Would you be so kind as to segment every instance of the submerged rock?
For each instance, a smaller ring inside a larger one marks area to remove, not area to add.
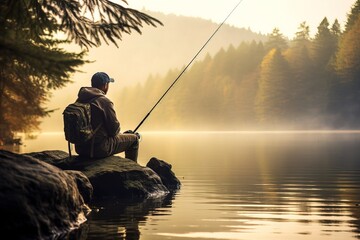
[[[84,202],[84,200],[78,189],[77,181],[81,182],[81,178],[87,178],[80,172],[70,174],[56,167],[31,157],[0,150],[0,208],[1,218],[0,231],[3,236],[11,236],[11,239],[39,239],[52,238],[57,235],[70,230],[76,227],[85,220],[85,214],[88,209]]]

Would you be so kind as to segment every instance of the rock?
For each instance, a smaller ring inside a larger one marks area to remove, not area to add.
[[[69,164],[67,163],[71,160],[68,158],[69,154],[68,153],[63,151],[57,150],[47,150],[49,151],[36,152],[28,153],[24,154],[24,155],[33,157],[42,161],[46,162],[50,164],[58,167],[62,169],[66,168]]]
[[[163,182],[159,175],[150,168],[141,166],[137,163],[131,160],[117,156],[113,156],[101,159],[96,159],[82,158],[78,156],[69,159],[67,152],[57,151],[45,151],[43,152],[31,153],[27,155],[35,157],[52,164],[64,170],[75,170],[80,171],[86,175],[94,189],[93,193],[95,198],[113,197],[130,198],[143,198],[161,196],[169,193],[169,190]]]
[[[86,204],[90,203],[93,197],[93,187],[90,182],[88,178],[81,172],[79,171],[69,170],[65,170],[66,173],[72,176],[75,180],[79,191],[83,199]]]
[[[135,202],[129,199],[149,199],[149,197],[161,197],[168,196],[169,190],[175,186],[179,187],[180,183],[172,171],[170,165],[163,161],[154,158],[147,164],[158,172],[158,174],[149,167],[143,167],[129,159],[113,156],[104,159],[68,158],[68,153],[61,151],[45,151],[20,155],[6,151],[0,150],[0,215],[2,220],[0,224],[0,230],[3,235],[7,235],[14,239],[54,239],[76,228],[82,223],[86,221],[86,215],[89,209],[86,203],[101,199],[110,199],[107,197],[116,197],[123,200]]]
[[[70,174],[54,166],[29,156],[22,155],[0,150],[0,210],[1,216],[0,231],[3,236],[11,236],[11,239],[53,239],[60,234],[68,231],[78,226],[86,220],[85,216],[88,209],[84,202],[83,198],[79,192],[76,181],[81,178],[74,178],[77,176],[85,177],[81,172]]]
[[[69,164],[68,161],[69,163],[68,153],[58,150],[52,150],[50,151],[34,152],[32,153],[24,154],[25,156],[29,156],[45,162],[55,166],[63,170],[74,177],[75,178],[78,189],[83,198],[85,203],[89,203],[91,200],[93,196],[93,187],[90,182],[88,178],[82,173],[78,171],[69,170],[65,170]]]
[[[171,170],[172,166],[171,164],[165,162],[165,161],[157,159],[158,158],[152,157],[146,166],[150,168],[156,172],[160,177],[165,186],[171,191],[176,190],[180,188],[181,184],[179,180],[175,175],[173,171]]]
[[[134,198],[143,198],[160,196],[169,193],[168,189],[164,186],[159,176],[154,171],[149,168],[143,167],[131,160],[115,156],[93,160],[89,159],[85,159],[77,157],[69,166],[73,169],[83,172],[89,179],[94,189],[94,197],[98,198],[109,197]]]

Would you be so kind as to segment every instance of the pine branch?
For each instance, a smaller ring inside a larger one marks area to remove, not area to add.
[[[122,40],[122,34],[130,34],[133,30],[140,34],[142,33],[140,28],[145,24],[153,26],[162,25],[160,21],[148,15],[133,9],[124,7],[108,0],[85,0],[81,3],[76,0],[65,1],[61,0],[53,1],[48,0],[43,2],[43,8],[49,13],[49,17],[57,18],[61,30],[67,33],[70,40],[74,40],[79,46],[87,48],[101,45],[102,41],[108,44],[110,42],[117,46],[117,40]],[[122,1],[126,4],[128,2]]]

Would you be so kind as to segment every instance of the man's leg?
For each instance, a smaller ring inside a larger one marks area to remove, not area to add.
[[[120,153],[125,151],[125,157],[134,161],[137,162],[138,155],[139,143],[137,136],[133,134],[118,134],[114,139],[113,154]]]

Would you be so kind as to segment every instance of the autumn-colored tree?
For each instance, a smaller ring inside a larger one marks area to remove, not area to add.
[[[358,125],[358,117],[360,113],[360,99],[359,95],[360,89],[360,43],[359,39],[360,33],[360,1],[357,1],[354,5],[350,15],[349,15],[345,31],[341,38],[336,56],[335,65],[336,72],[338,73],[338,79],[332,83],[331,96],[329,107],[331,109],[337,125]]]
[[[348,82],[359,82],[358,84],[360,87],[360,43],[359,39],[360,33],[360,11],[357,16],[358,16],[357,20],[351,24],[351,28],[346,31],[343,36],[339,45],[339,51],[337,52],[336,63],[336,68],[338,72],[342,75],[343,81]]]

